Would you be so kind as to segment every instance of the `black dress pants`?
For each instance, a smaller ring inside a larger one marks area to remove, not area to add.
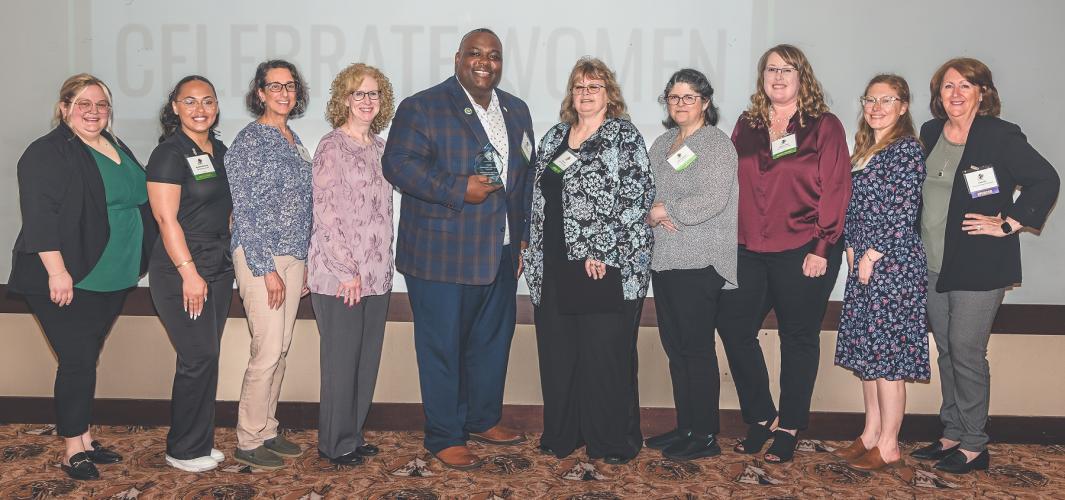
[[[631,458],[637,455],[642,445],[639,417],[636,342],[643,299],[625,301],[621,313],[559,314],[553,280],[544,278],[540,305],[534,310],[545,423],[540,445],[554,450],[560,459],[585,444],[588,457],[594,459],[615,455]]]
[[[725,281],[712,266],[700,269],[687,269],[652,272],[655,301],[661,341],[668,358],[677,418],[677,429],[692,430],[697,435],[717,434],[720,429],[719,408],[720,378],[715,343],[715,325],[719,296]]]
[[[96,382],[96,370],[98,359],[106,338],[121,310],[128,290],[109,292],[94,292],[75,288],[73,298],[69,305],[60,307],[53,303],[47,295],[26,295],[26,300],[32,312],[38,320],[58,360],[58,365],[54,388],[57,433],[64,438],[77,437],[89,430]]]
[[[797,249],[780,252],[752,252],[741,246],[738,255],[737,277],[739,288],[722,292],[719,302],[717,326],[736,385],[744,421],[750,423],[773,420],[778,414],[769,389],[768,373],[758,338],[760,327],[770,309],[775,310],[781,351],[779,416],[781,428],[802,430],[808,426],[810,404],[818,369],[821,325],[829,297],[839,271],[842,255],[840,243],[830,249],[826,275],[815,278],[804,277],[801,264],[812,248],[812,243]]]
[[[155,266],[154,259],[149,281],[153,302],[177,355],[171,402],[171,424],[167,437],[167,454],[181,461],[210,455],[214,442],[215,402],[218,379],[218,363],[221,339],[231,303],[234,281],[232,270],[209,282],[207,297],[200,316],[194,321],[185,310],[182,290],[183,280],[166,258],[165,269]]]

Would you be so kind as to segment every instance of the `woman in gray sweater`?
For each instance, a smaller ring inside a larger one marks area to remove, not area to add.
[[[715,435],[719,432],[719,376],[714,337],[718,297],[722,289],[736,287],[738,185],[736,180],[737,154],[729,136],[716,127],[718,113],[712,101],[713,89],[705,75],[695,69],[681,69],[670,78],[660,99],[667,106],[668,116],[663,123],[669,129],[654,142],[649,155],[658,191],[648,222],[654,229],[654,246],[651,266],[653,287],[662,344],[668,357],[677,417],[677,429],[646,440],[648,448],[661,449],[667,458],[685,460],[718,455],[720,451]]]

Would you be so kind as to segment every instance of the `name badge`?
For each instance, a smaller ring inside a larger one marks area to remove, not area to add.
[[[689,167],[697,159],[697,155],[686,145],[679,150],[671,155],[668,159],[668,163],[673,167],[675,171],[682,171]]]
[[[989,195],[999,193],[999,186],[992,166],[988,165],[979,167],[974,165],[963,174],[969,191],[972,198],[978,198]]]
[[[190,167],[192,174],[196,180],[202,180],[216,177],[218,175],[208,154],[201,154],[185,158]]]
[[[530,139],[528,133],[524,133],[521,145],[521,151],[527,164],[530,161],[533,149],[532,141]]]
[[[571,166],[578,160],[578,157],[570,151],[564,151],[549,164],[549,168],[553,171],[560,174],[562,173]]]
[[[312,160],[311,154],[309,152],[304,146],[300,144],[296,144],[297,151],[302,159],[307,162],[311,162]]]
[[[793,133],[785,136],[771,143],[771,155],[772,159],[776,159],[797,152],[797,143],[795,134]]]

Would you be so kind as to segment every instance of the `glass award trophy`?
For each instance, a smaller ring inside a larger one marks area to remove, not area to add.
[[[475,157],[474,162],[475,172],[479,175],[483,175],[487,177],[492,184],[502,184],[498,164],[501,163],[500,156],[490,143],[485,145],[481,152]]]

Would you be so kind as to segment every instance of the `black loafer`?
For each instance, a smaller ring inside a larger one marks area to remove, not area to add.
[[[363,444],[365,445],[359,446],[355,449],[355,453],[363,457],[370,457],[378,455],[380,451],[380,449],[374,445],[370,444]]]
[[[943,448],[941,441],[937,440],[926,446],[917,449],[909,454],[914,458],[924,460],[942,460],[950,455],[958,449],[961,444],[948,448]]]
[[[544,455],[548,455],[555,456],[556,454],[554,450],[549,447],[544,445],[545,444],[541,444],[537,447],[537,451],[541,454]]]
[[[678,441],[664,449],[662,453],[664,457],[674,460],[684,461],[707,457],[717,456],[721,454],[721,450],[715,436],[711,434],[706,436],[692,436],[682,441]]]
[[[661,450],[679,441],[684,440],[692,435],[690,430],[673,429],[669,432],[652,437],[645,440],[645,446],[652,449]]]
[[[71,478],[77,480],[92,480],[99,479],[99,473],[92,461],[89,457],[86,452],[79,452],[69,458],[70,465],[65,464],[61,464],[62,470]]]
[[[602,459],[604,463],[612,465],[619,465],[626,464],[631,461],[632,457],[626,457],[621,455],[611,454],[607,455]]]
[[[357,451],[355,451],[333,458],[326,455],[320,451],[318,453],[320,458],[327,458],[333,465],[354,466],[362,465],[365,460]]]
[[[938,470],[953,474],[966,474],[975,470],[986,470],[989,468],[990,456],[988,450],[984,450],[976,457],[972,460],[967,462],[967,458],[963,452],[958,448],[948,456],[936,463],[934,467]]]
[[[114,451],[101,445],[98,441],[95,440],[91,442],[92,450],[86,450],[85,452],[91,461],[96,464],[112,464],[121,462],[123,458],[121,455]]]

